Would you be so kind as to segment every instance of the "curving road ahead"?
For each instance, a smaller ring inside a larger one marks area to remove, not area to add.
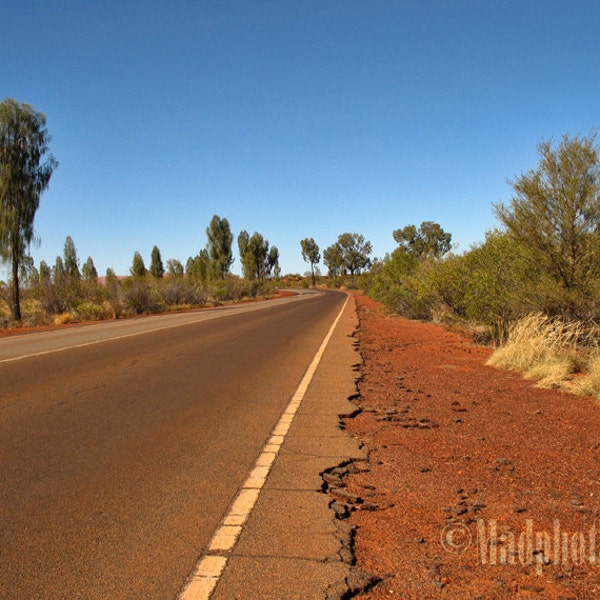
[[[110,323],[0,339],[0,598],[103,599],[175,598],[254,463],[344,301],[344,294],[328,292],[236,307]]]

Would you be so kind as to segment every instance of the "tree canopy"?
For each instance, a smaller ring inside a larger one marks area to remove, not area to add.
[[[351,276],[360,275],[361,271],[367,268],[371,265],[370,255],[372,252],[372,246],[370,241],[366,241],[362,235],[355,233],[343,233],[338,236],[338,241],[325,249],[323,253],[323,259],[329,270],[329,275],[334,277],[345,274],[349,272]]]
[[[313,238],[306,238],[300,241],[301,246],[302,256],[303,260],[310,263],[311,271],[312,281],[313,287],[315,284],[315,274],[314,269],[315,265],[319,263],[320,259],[319,247]]]
[[[214,215],[206,231],[208,239],[207,248],[210,260],[211,268],[215,276],[221,279],[225,279],[229,273],[233,260],[233,253],[232,249],[233,239],[228,220],[225,218],[221,219],[218,215]]]
[[[594,144],[596,136],[584,137],[564,135],[555,147],[549,140],[538,144],[540,160],[537,168],[522,175],[511,183],[515,193],[509,205],[495,205],[496,214],[510,235],[527,249],[531,260],[543,268],[561,292],[561,304],[571,316],[582,316],[582,304],[590,294],[587,286],[600,276],[600,262],[597,255],[600,250],[600,167],[597,149]]]
[[[147,270],[145,266],[143,258],[139,252],[140,251],[136,251],[133,258],[132,265],[130,269],[131,275],[135,278],[143,278],[147,275]]]
[[[155,245],[152,249],[151,254],[151,262],[149,271],[154,278],[159,279],[163,277],[165,271],[161,255],[159,248]]]
[[[279,275],[279,253],[276,246],[269,248],[269,242],[260,233],[256,232],[250,237],[247,231],[243,230],[238,237],[238,245],[244,277],[250,280],[255,280],[262,281],[273,273],[277,276]]]
[[[444,231],[439,224],[432,221],[423,221],[418,229],[413,225],[408,225],[393,232],[393,237],[400,247],[420,259],[438,258],[451,251],[451,234]]]

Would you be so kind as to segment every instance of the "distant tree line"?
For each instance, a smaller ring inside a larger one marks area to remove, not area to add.
[[[372,244],[364,239],[363,235],[356,233],[343,233],[338,236],[338,240],[323,251],[323,261],[328,269],[328,279],[336,280],[338,284],[342,282],[351,285],[356,284],[355,276],[359,276],[371,266]],[[304,261],[309,263],[311,269],[310,273],[313,285],[315,285],[317,265],[321,259],[320,248],[313,238],[306,238],[300,241],[302,257]],[[346,282],[347,275],[349,278]]]
[[[185,267],[178,259],[169,259],[164,263],[158,246],[152,247],[148,269],[140,252],[134,253],[128,277],[117,277],[113,269],[107,269],[105,277],[100,279],[91,256],[81,265],[73,239],[69,235],[65,241],[63,254],[57,257],[52,267],[42,260],[37,269],[30,258],[21,261],[20,278],[24,292],[24,307],[30,323],[65,322],[77,320],[116,318],[122,316],[201,306],[272,293],[280,272],[278,250],[256,232],[251,238],[244,230],[240,235],[240,249],[244,278],[237,277],[230,272],[233,261],[233,237],[228,220],[215,215],[208,226],[206,246],[194,257],[188,258]],[[3,288],[4,296],[8,290]]]

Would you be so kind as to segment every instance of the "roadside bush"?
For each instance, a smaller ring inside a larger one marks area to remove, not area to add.
[[[122,300],[126,312],[137,315],[153,313],[160,310],[160,304],[157,300],[157,295],[153,292],[151,287],[146,279],[132,278],[128,278],[122,282],[121,291],[122,289]]]
[[[213,302],[239,301],[245,299],[254,299],[258,297],[265,297],[273,294],[276,288],[276,283],[271,280],[248,280],[235,277],[230,277],[223,280],[215,280],[210,283],[207,290],[208,296]]]
[[[114,312],[109,302],[105,302],[101,304],[89,301],[82,301],[77,303],[74,310],[75,316],[78,321],[85,320],[101,320],[114,318]]]
[[[386,256],[380,270],[373,279],[369,292],[372,297],[381,302],[387,310],[408,316],[414,315],[415,293],[411,276],[415,271],[418,265],[418,259],[412,255],[398,248],[391,256]]]
[[[496,231],[487,233],[485,242],[460,255],[448,255],[442,258],[432,258],[420,259],[400,248],[385,258],[378,272],[372,277],[368,293],[376,299],[382,302],[387,309],[410,318],[431,319],[435,321],[469,323],[475,327],[482,326],[488,330],[488,338],[496,343],[506,340],[510,324],[529,313],[541,310],[550,314],[556,309],[555,300],[552,295],[552,287],[543,274],[531,261],[520,246],[507,235]]]
[[[207,299],[207,294],[203,286],[199,281],[181,277],[173,277],[166,280],[162,288],[162,292],[165,305],[173,309],[174,308],[185,306],[194,307],[205,306]]]
[[[50,316],[64,313],[70,309],[71,305],[70,299],[63,295],[60,289],[50,282],[47,282],[42,285],[38,293],[38,296],[41,308],[46,315]]]

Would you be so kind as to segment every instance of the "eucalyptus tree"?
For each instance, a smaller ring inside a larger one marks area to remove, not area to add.
[[[81,280],[81,273],[79,267],[79,262],[75,245],[73,239],[69,236],[67,236],[64,246],[63,255],[64,266],[67,277],[71,283],[75,283]]]
[[[170,277],[180,278],[184,276],[184,268],[182,263],[177,259],[167,259],[167,271]]]
[[[206,231],[208,239],[207,246],[212,271],[215,277],[225,279],[229,273],[233,260],[233,250],[232,252],[233,236],[228,221],[225,217],[221,219],[218,215],[214,215]]]
[[[149,270],[151,275],[157,279],[161,279],[164,275],[165,271],[159,248],[155,245],[151,252],[151,262]]]
[[[0,103],[0,257],[9,264],[12,277],[11,308],[14,320],[20,322],[22,318],[20,303],[19,270],[28,255],[28,249],[34,238],[34,220],[39,204],[41,195],[48,186],[53,172],[58,164],[49,150],[48,145],[51,139],[46,128],[46,119],[44,114],[33,109],[30,105],[8,98]]]
[[[97,283],[98,279],[98,273],[93,261],[92,257],[90,256],[83,265],[82,272],[83,278],[85,282],[93,284]]]
[[[328,275],[331,277],[337,277],[345,274],[345,264],[341,246],[337,243],[335,243],[323,250],[323,260],[328,269]]]
[[[372,251],[372,246],[370,241],[366,241],[361,234],[353,233],[342,233],[338,238],[337,243],[341,251],[344,267],[350,272],[351,277],[356,274],[360,274],[363,269],[368,268],[371,263],[370,258]]]
[[[267,276],[273,276],[277,279],[279,279],[281,272],[279,261],[279,252],[277,246],[271,246],[268,254],[267,261]]]
[[[423,221],[418,229],[415,225],[408,225],[393,232],[393,238],[398,243],[400,248],[403,249],[421,260],[439,258],[450,252],[452,246],[451,241],[452,237],[450,233],[445,232],[439,224],[432,221]]]
[[[251,236],[244,230],[238,235],[238,245],[244,277],[250,280],[257,280],[262,281],[274,271],[279,274],[279,254],[276,246],[269,248],[269,243],[260,233],[256,232]]]
[[[315,265],[319,263],[321,257],[320,256],[319,247],[313,238],[307,238],[300,241],[301,246],[303,260],[310,263],[312,280],[312,285],[314,286],[316,282],[315,277],[315,273],[314,269]]]

